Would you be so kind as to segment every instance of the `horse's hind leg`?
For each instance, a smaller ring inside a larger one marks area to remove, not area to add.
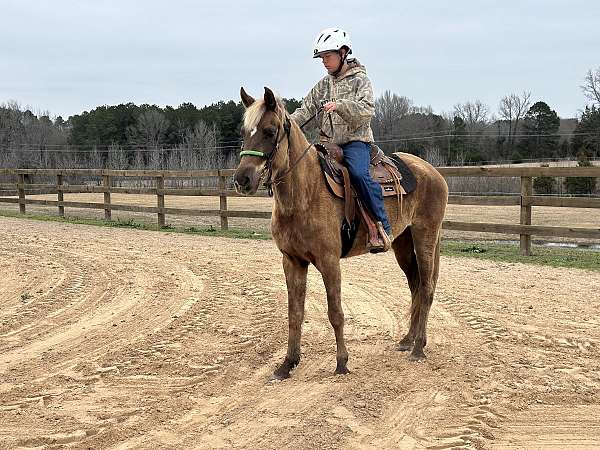
[[[413,302],[413,310],[411,314],[411,330],[414,330],[414,345],[410,357],[411,360],[420,360],[426,358],[423,350],[427,342],[426,329],[429,311],[432,304],[435,289],[439,272],[439,254],[440,250],[439,233],[439,227],[416,229],[413,225],[412,235],[418,267],[419,277],[419,283],[415,299]]]
[[[290,371],[299,363],[300,357],[300,351],[301,329],[304,317],[304,310],[306,287],[308,263],[283,255],[283,266],[286,279],[288,294],[288,318],[289,326],[288,347],[286,356],[283,362],[275,371],[271,379],[281,380],[289,377]]]
[[[411,317],[409,330],[399,343],[398,351],[407,351],[413,348],[415,337],[415,329],[417,321],[415,316],[418,311],[416,307],[417,303],[417,293],[420,281],[417,260],[414,251],[413,241],[410,226],[405,231],[394,240],[392,247],[394,251],[396,259],[400,267],[406,276],[411,293]]]
[[[325,256],[315,261],[315,265],[321,274],[323,279],[327,295],[328,311],[328,316],[335,333],[337,351],[336,358],[337,363],[335,373],[338,374],[345,374],[349,373],[347,368],[348,354],[345,343],[344,336],[344,315],[341,302],[341,271],[338,256]]]

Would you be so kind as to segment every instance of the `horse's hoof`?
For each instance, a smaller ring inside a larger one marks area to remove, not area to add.
[[[418,352],[414,352],[414,350],[409,356],[409,360],[415,362],[421,362],[426,360],[426,356],[422,351]]]
[[[413,346],[413,344],[411,343],[403,343],[401,342],[398,346],[397,350],[403,352],[412,350]]]
[[[290,377],[290,375],[288,374],[279,374],[275,372],[270,376],[268,381],[271,383],[272,382],[277,382],[282,381]]]
[[[335,374],[338,375],[345,375],[350,373],[350,372],[346,366],[341,366],[343,367],[336,367]]]

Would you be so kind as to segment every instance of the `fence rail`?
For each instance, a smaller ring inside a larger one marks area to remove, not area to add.
[[[15,179],[14,183],[0,183],[0,203],[18,203],[21,214],[26,213],[26,204],[58,207],[59,215],[64,217],[66,207],[100,209],[105,210],[105,219],[110,220],[112,210],[157,214],[158,226],[165,226],[165,215],[208,216],[220,216],[222,230],[228,228],[228,217],[269,219],[272,213],[257,211],[232,211],[227,208],[227,198],[240,196],[234,190],[227,189],[228,181],[234,173],[233,169],[216,170],[166,171],[73,169],[0,169],[0,175],[11,176]],[[449,195],[449,204],[488,206],[520,206],[520,220],[518,224],[484,223],[465,222],[445,220],[442,228],[449,230],[511,234],[520,235],[520,253],[527,255],[531,253],[531,235],[557,237],[600,239],[600,228],[586,228],[531,225],[532,206],[584,208],[600,208],[600,198],[549,197],[533,195],[533,177],[600,177],[600,167],[439,167],[439,172],[445,177],[520,177],[521,195],[491,196],[473,196]],[[165,204],[165,197],[170,195],[189,196],[218,196],[220,201],[219,210],[169,208]],[[165,188],[165,179],[196,178],[218,178],[218,188]],[[115,204],[111,202],[111,193],[156,195],[157,203],[155,207]],[[154,180],[156,187],[144,188],[118,187],[113,185],[114,178],[141,178]],[[93,203],[64,201],[64,193],[104,193],[103,203]],[[101,177],[102,184],[97,186],[83,185],[64,185],[65,176]],[[54,184],[26,183],[28,178],[35,175],[56,178]],[[26,195],[57,194],[57,200],[28,199]],[[267,192],[257,192],[258,196],[267,197]]]

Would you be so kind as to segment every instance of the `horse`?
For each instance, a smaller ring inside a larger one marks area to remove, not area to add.
[[[301,327],[303,323],[308,266],[312,263],[321,274],[326,291],[329,321],[334,330],[336,342],[336,374],[347,374],[348,353],[344,338],[344,315],[341,303],[341,273],[340,264],[342,243],[340,230],[344,219],[344,202],[329,192],[322,174],[316,149],[307,139],[301,129],[288,114],[282,100],[266,87],[263,98],[255,99],[246,93],[243,86],[239,92],[245,109],[242,130],[243,141],[240,161],[234,173],[234,184],[238,193],[252,196],[263,182],[272,188],[273,202],[271,225],[272,236],[281,253],[288,294],[288,342],[286,356],[270,378],[274,380],[287,379],[300,360]],[[417,180],[416,190],[403,196],[401,203],[393,197],[386,197],[385,206],[395,236],[392,247],[397,262],[406,276],[411,293],[410,321],[409,328],[397,347],[401,351],[411,351],[409,359],[417,362],[426,358],[424,351],[427,342],[426,327],[439,273],[441,228],[448,197],[447,182],[436,169],[424,160],[408,153],[396,153],[408,166]],[[366,227],[361,223],[352,247],[345,257],[350,257],[366,253]]]

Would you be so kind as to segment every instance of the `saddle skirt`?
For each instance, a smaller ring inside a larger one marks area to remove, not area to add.
[[[398,163],[405,165],[399,158],[395,161],[385,155],[381,149],[373,144],[371,148],[370,172],[372,179],[380,185],[384,197],[390,196],[394,196],[398,197],[404,195],[414,189],[409,180],[402,173],[412,176],[407,167],[403,167],[401,172],[396,165]],[[316,144],[315,146],[319,152],[319,157],[321,165],[329,190],[336,196],[343,199],[348,191],[348,187],[344,184],[344,176],[342,171],[343,163],[343,153],[342,148],[334,144]]]

